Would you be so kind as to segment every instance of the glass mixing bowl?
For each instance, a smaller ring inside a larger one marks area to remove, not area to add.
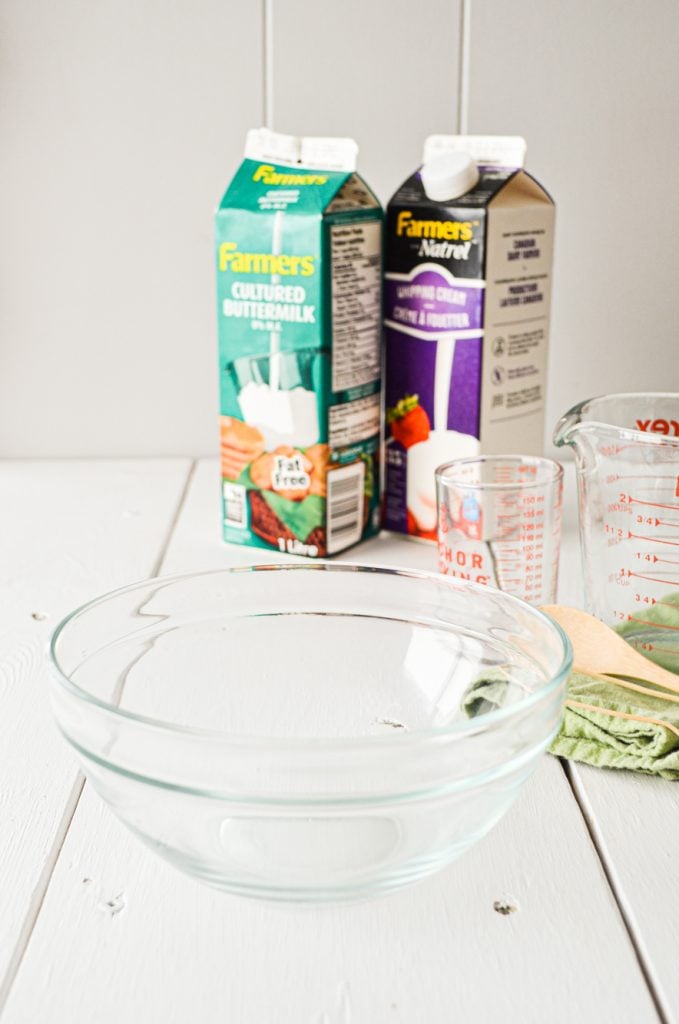
[[[568,640],[553,620],[508,594],[448,577],[340,564],[311,563],[240,568],[149,580],[92,601],[64,620],[52,636],[52,703],[59,727],[76,751],[89,780],[118,817],[149,846],[180,869],[228,892],[266,899],[316,901],[363,897],[412,883],[447,865],[486,833],[505,812],[558,729],[571,658]],[[473,719],[465,714],[470,689],[482,677],[501,681],[502,707],[476,700]]]

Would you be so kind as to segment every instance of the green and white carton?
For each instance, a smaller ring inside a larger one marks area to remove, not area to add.
[[[356,172],[357,145],[351,139],[295,138],[261,129],[247,133],[245,156],[216,213],[216,232],[223,527],[224,540],[314,557],[336,554],[378,530],[379,522],[379,459],[381,383],[381,267],[383,212],[377,199]]]

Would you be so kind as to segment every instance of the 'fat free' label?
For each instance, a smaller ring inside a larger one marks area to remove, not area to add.
[[[273,461],[272,484],[275,491],[283,491],[301,489],[308,490],[310,483],[310,477],[304,468],[301,453],[291,457],[275,455]]]

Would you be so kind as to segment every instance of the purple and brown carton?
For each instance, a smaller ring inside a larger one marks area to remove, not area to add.
[[[398,190],[387,207],[384,304],[385,326],[385,488],[383,518],[384,528],[435,541],[437,516],[434,475],[438,465],[459,457],[503,453],[542,454],[555,209],[551,196],[523,169],[525,142],[516,137],[432,136],[425,143],[423,165]]]

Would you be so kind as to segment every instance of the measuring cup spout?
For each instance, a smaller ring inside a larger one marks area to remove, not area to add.
[[[558,447],[568,445],[575,446],[579,435],[583,428],[583,408],[588,402],[580,402],[561,417],[555,427],[553,437],[553,443]]]

